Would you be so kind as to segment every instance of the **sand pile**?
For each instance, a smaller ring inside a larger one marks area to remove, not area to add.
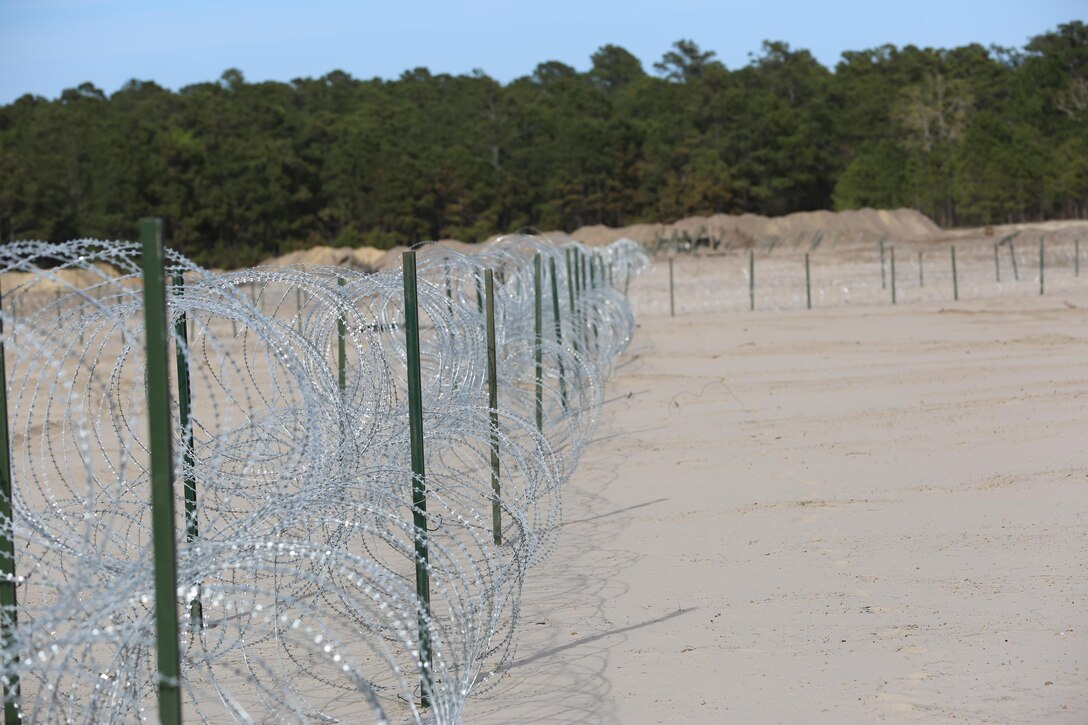
[[[102,263],[95,263],[90,269],[54,269],[46,276],[41,274],[18,272],[6,272],[0,275],[0,289],[7,293],[21,288],[25,285],[29,288],[23,291],[44,294],[58,291],[69,292],[74,289],[83,289],[100,284],[105,280],[119,276],[118,271],[112,266]]]
[[[384,256],[385,251],[370,247],[351,248],[345,247],[337,248],[325,246],[318,246],[305,250],[300,250],[262,262],[263,266],[286,266],[303,265],[344,266],[361,271],[368,272],[376,270],[377,262]]]
[[[402,253],[410,248],[399,245],[380,253],[380,257],[373,267],[376,271],[395,268],[399,269],[402,263]],[[480,245],[471,244],[452,239],[444,239],[426,243],[426,245],[438,245],[465,254],[472,254],[480,250]]]
[[[555,240],[573,239],[591,246],[603,246],[625,237],[653,247],[658,240],[686,234],[693,239],[705,236],[721,241],[725,248],[747,248],[755,245],[794,246],[810,244],[819,233],[821,244],[851,242],[875,243],[883,238],[895,242],[916,242],[939,238],[946,233],[924,214],[912,209],[880,210],[865,209],[840,212],[822,211],[796,213],[781,217],[766,217],[752,214],[691,217],[669,224],[639,224],[615,228],[602,225],[584,226],[570,234],[560,231],[531,231],[541,236]],[[349,266],[362,271],[375,271],[399,267],[405,246],[397,246],[386,251],[368,247],[354,249],[320,246],[307,250],[298,251],[264,262],[272,266],[309,265]],[[464,253],[473,253],[480,246],[450,239],[428,242]],[[483,242],[488,243],[503,235],[496,235]]]
[[[570,235],[577,240],[593,246],[607,244],[619,238],[626,237],[652,246],[657,239],[686,233],[694,238],[704,235],[721,240],[726,247],[745,247],[777,239],[782,243],[798,243],[811,240],[821,231],[825,242],[875,242],[884,237],[897,241],[917,241],[941,234],[941,229],[925,215],[912,209],[879,210],[867,209],[840,212],[822,211],[796,213],[781,217],[766,217],[752,214],[736,215],[718,214],[707,217],[692,217],[669,224],[638,224],[620,228],[598,225],[582,227]]]
[[[823,211],[797,213],[781,217],[766,217],[752,214],[691,217],[669,224],[639,224],[615,228],[602,225],[583,226],[570,234],[560,231],[532,231],[540,236],[556,240],[574,239],[590,246],[603,246],[624,237],[653,247],[658,240],[686,234],[691,238],[707,237],[720,241],[725,248],[746,248],[756,245],[786,246],[808,244],[819,234],[821,243],[863,242],[874,243],[881,239],[899,242],[915,242],[939,238],[946,233],[924,214],[912,209],[880,210],[866,209],[839,212]],[[362,271],[376,271],[400,267],[404,245],[385,250],[368,247],[342,248],[320,246],[294,252],[263,262],[271,266],[312,265],[347,266]],[[450,238],[426,243],[435,244],[463,253],[471,253],[480,247]],[[503,235],[496,235],[483,242],[488,243]]]

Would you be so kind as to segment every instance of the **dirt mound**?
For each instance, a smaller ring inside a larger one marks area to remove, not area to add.
[[[345,247],[337,248],[325,246],[317,246],[309,249],[296,251],[279,257],[264,261],[262,266],[284,266],[303,265],[344,266],[364,272],[375,271],[378,261],[382,259],[386,252],[372,247],[349,248]]]
[[[572,238],[589,246],[603,246],[622,238],[632,239],[653,248],[657,241],[685,235],[692,239],[703,237],[719,240],[725,248],[745,248],[757,245],[777,246],[811,244],[818,236],[821,243],[861,242],[874,243],[883,238],[895,242],[912,242],[935,238],[945,234],[935,223],[918,211],[908,209],[876,210],[867,208],[841,212],[819,211],[797,213],[781,217],[766,217],[752,214],[734,215],[720,214],[704,217],[692,217],[669,224],[638,224],[616,228],[600,225],[584,226],[570,234],[560,231],[532,231],[540,236],[558,241]],[[398,246],[385,251],[365,246],[357,249],[320,246],[268,260],[263,264],[272,266],[309,265],[347,266],[364,271],[377,271],[401,267],[401,253],[408,247]],[[482,246],[449,239],[427,242],[470,255]],[[504,235],[495,235],[486,244]]]
[[[118,271],[110,265],[99,262],[93,264],[91,269],[73,268],[57,269],[36,273],[11,271],[0,274],[0,288],[6,294],[15,292],[37,294],[69,293],[73,290],[90,288],[118,276]]]
[[[399,269],[402,263],[402,253],[409,248],[405,246],[396,246],[383,253],[381,257],[374,265],[374,270],[379,271],[389,269]],[[451,239],[444,239],[432,242],[427,242],[426,245],[437,245],[464,254],[472,254],[479,250],[481,245],[467,243]]]
[[[726,247],[744,247],[777,239],[783,243],[796,243],[813,240],[817,234],[822,234],[822,241],[841,242],[853,241],[874,242],[884,237],[896,241],[915,241],[941,234],[941,229],[927,217],[914,209],[878,210],[867,209],[840,212],[822,211],[804,212],[773,218],[750,214],[736,215],[719,214],[707,217],[692,217],[669,224],[638,224],[620,228],[598,225],[582,227],[571,234],[574,239],[593,246],[603,245],[624,237],[653,246],[657,240],[685,234],[692,238],[703,236],[721,240]]]

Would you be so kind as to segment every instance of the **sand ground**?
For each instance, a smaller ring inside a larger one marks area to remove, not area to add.
[[[565,525],[557,554],[528,576],[519,650],[501,685],[468,701],[466,723],[548,722],[555,723],[1088,722],[1088,290],[1088,277],[1046,296],[997,294],[969,299],[749,312],[642,313],[635,340],[610,381],[601,428],[565,492]],[[661,285],[659,263],[644,283]]]

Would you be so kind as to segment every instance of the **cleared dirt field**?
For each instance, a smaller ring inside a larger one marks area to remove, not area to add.
[[[1088,268],[1074,277],[1071,235],[1047,243],[1046,295],[1038,294],[1037,235],[1016,239],[1020,281],[1013,283],[1007,248],[1002,246],[1002,283],[995,282],[992,239],[945,239],[899,247],[899,305],[891,306],[874,245],[815,251],[812,260],[814,310],[805,310],[803,252],[797,248],[758,257],[756,312],[748,311],[747,251],[676,261],[677,317],[669,318],[668,264],[664,258],[630,289],[642,324],[610,383],[601,428],[564,495],[565,521],[560,549],[526,583],[519,651],[499,688],[469,700],[465,722],[633,723],[724,722],[1087,722],[1088,701]],[[960,301],[953,302],[947,246],[960,245]],[[924,289],[917,280],[917,251],[927,263]]]

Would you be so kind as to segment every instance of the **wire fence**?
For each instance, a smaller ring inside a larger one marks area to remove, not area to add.
[[[738,250],[723,254],[662,256],[631,293],[631,302],[637,315],[679,314],[747,310],[782,310],[860,305],[905,304],[978,299],[997,296],[1057,294],[1080,287],[1082,266],[1088,275],[1088,249],[1075,238],[1048,243],[1045,239],[1031,242],[971,241],[955,244],[881,244],[836,251],[819,249],[808,253],[798,250]],[[673,288],[670,293],[667,259],[673,259]]]
[[[635,322],[624,291],[649,260],[632,241],[595,249],[528,236],[505,237],[470,257],[433,245],[405,257],[406,271],[366,274],[333,267],[261,268],[214,274],[167,250],[164,269],[145,271],[149,247],[119,242],[15,242],[0,249],[3,313],[5,495],[0,517],[2,679],[8,722],[107,722],[193,719],[207,722],[326,721],[458,722],[466,698],[489,687],[515,650],[521,586],[527,571],[553,550],[561,515],[561,494],[596,426],[611,362],[628,345]],[[151,501],[156,455],[154,405],[159,381],[168,381],[166,513]],[[156,357],[154,315],[143,285],[149,281],[165,295],[165,358]],[[175,586],[156,597],[156,578],[173,559]],[[165,520],[175,553],[165,555],[154,525]],[[176,677],[163,657],[173,636],[178,648]]]

